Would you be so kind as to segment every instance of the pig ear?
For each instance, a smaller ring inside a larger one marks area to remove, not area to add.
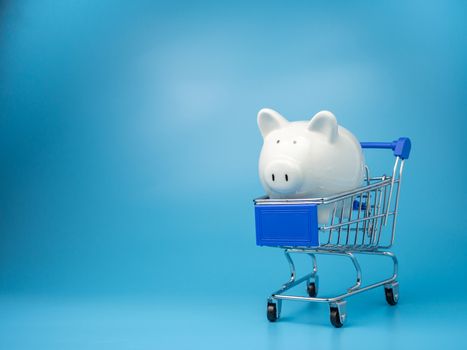
[[[338,133],[338,128],[337,121],[335,117],[331,112],[327,111],[320,111],[312,117],[308,125],[308,130],[324,135],[330,142],[334,142],[337,137]]]
[[[288,122],[284,117],[277,112],[271,109],[265,108],[259,111],[257,118],[257,123],[264,139],[269,133],[286,125]]]

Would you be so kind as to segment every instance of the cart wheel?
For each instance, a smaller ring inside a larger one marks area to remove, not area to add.
[[[396,305],[398,301],[398,294],[395,294],[393,289],[391,288],[385,288],[385,295],[387,303],[392,306]]]
[[[307,292],[310,297],[316,297],[317,295],[317,286],[315,282],[309,282],[311,283],[307,284]]]
[[[277,304],[276,303],[268,302],[267,307],[267,319],[271,322],[275,322],[278,318],[277,308]]]
[[[331,323],[334,327],[339,328],[343,326],[343,321],[341,318],[341,316],[337,307],[331,307],[330,310],[330,319]]]

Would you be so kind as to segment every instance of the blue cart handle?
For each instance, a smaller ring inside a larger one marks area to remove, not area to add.
[[[397,140],[392,142],[361,142],[361,147],[365,149],[393,149],[394,156],[398,156],[402,159],[408,159],[410,154],[411,146],[411,142],[409,138],[405,137],[401,137]]]

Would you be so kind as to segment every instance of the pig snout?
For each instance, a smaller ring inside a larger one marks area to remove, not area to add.
[[[268,186],[275,192],[283,194],[291,194],[297,191],[301,186],[303,181],[303,177],[302,172],[299,166],[295,162],[288,160],[277,160],[272,162],[265,168],[264,173],[264,178]]]

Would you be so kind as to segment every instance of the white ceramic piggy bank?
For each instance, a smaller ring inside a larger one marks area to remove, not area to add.
[[[346,129],[338,125],[335,117],[330,111],[320,111],[308,121],[289,122],[277,112],[271,109],[262,109],[258,114],[258,125],[264,140],[259,161],[259,176],[263,187],[270,198],[307,198],[326,197],[353,189],[362,185],[364,174],[364,159],[360,144],[356,138]],[[320,206],[318,212],[318,221],[320,225],[326,224],[329,219],[331,207]]]

